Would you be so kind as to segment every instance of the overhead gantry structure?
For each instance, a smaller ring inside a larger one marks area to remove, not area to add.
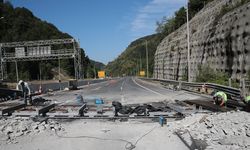
[[[80,50],[79,42],[74,39],[54,39],[50,40],[46,40],[30,41],[16,42],[4,43],[0,43],[0,56],[1,60],[0,67],[0,79],[4,80],[5,79],[7,78],[7,63],[12,62],[16,63],[16,70],[17,68],[17,62],[30,61],[56,60],[65,59],[74,59],[75,80],[76,79],[82,79],[83,77],[83,70],[82,57],[83,53],[81,49]]]

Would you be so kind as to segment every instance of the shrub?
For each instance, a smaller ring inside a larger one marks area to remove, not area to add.
[[[198,73],[196,77],[196,82],[208,82],[224,85],[228,85],[228,83],[229,75],[227,73],[219,71],[217,71],[212,68],[208,65],[204,65],[202,66],[198,66]]]

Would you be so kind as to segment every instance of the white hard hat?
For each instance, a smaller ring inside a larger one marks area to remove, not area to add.
[[[19,84],[23,83],[23,80],[21,80],[17,83]]]

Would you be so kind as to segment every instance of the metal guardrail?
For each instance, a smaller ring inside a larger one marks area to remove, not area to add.
[[[52,89],[54,91],[60,90],[61,89],[62,90],[69,87],[68,82],[69,81],[64,81],[60,83],[59,83],[55,81],[54,83],[46,83],[41,85],[42,86],[42,90],[46,93],[49,89]],[[99,83],[105,81],[107,81],[107,79],[96,79],[92,80],[78,80],[78,84],[77,82],[78,87],[81,86],[87,85],[90,84]],[[40,87],[40,85],[41,84],[30,84],[30,87],[31,91],[38,91]]]
[[[221,85],[212,83],[200,83],[192,82],[178,81],[174,80],[158,79],[149,79],[143,78],[141,79],[152,80],[162,82],[172,85],[176,86],[178,88],[176,89],[185,90],[190,90],[192,88],[200,88],[204,87],[209,89],[213,89],[218,91],[222,91],[226,93],[228,96],[236,98],[237,100],[241,98],[241,90],[236,88]]]
[[[246,88],[250,88],[250,80],[246,80],[245,82],[245,86]]]
[[[11,89],[1,88],[0,89],[0,102],[2,98],[3,99],[14,99],[19,96],[22,96],[22,91],[18,90]]]

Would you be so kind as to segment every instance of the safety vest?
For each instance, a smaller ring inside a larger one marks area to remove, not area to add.
[[[221,92],[217,92],[214,96],[221,96],[223,99],[225,104],[227,101],[227,95],[223,92],[219,91]]]
[[[245,100],[247,102],[249,102],[250,100],[250,96],[247,96]]]

